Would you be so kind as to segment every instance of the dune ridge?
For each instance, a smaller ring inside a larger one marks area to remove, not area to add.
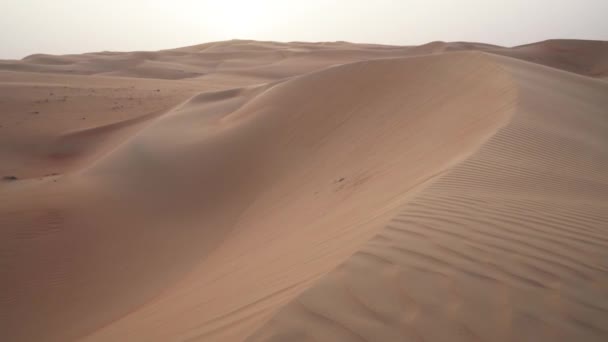
[[[432,43],[421,47],[231,41],[156,52],[102,53],[64,57],[35,55],[18,62],[0,62],[0,85],[15,96],[0,98],[8,110],[49,110],[57,123],[36,113],[4,138],[4,172],[19,173],[20,179],[0,183],[0,245],[5,283],[0,286],[0,332],[14,341],[118,341],[288,341],[599,340],[606,338],[608,281],[606,260],[608,187],[606,146],[608,95],[603,58],[605,42],[558,41],[508,49],[476,43]],[[25,102],[50,91],[75,104]],[[93,124],[74,120],[79,103],[91,105]],[[193,75],[175,71],[185,64],[193,65]]]

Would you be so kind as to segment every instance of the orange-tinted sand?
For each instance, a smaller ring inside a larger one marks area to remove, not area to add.
[[[33,55],[21,61],[0,61],[0,178],[0,244],[0,338],[12,341],[607,341],[608,329],[608,42],[555,40],[511,48],[472,43],[432,43],[415,47],[328,43],[229,41],[155,52],[99,53],[65,56]]]

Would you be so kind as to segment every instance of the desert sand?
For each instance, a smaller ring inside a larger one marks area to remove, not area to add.
[[[41,55],[0,62],[0,335],[4,341],[608,341],[608,41],[554,40],[510,48],[463,42],[434,42],[420,46],[390,46],[345,43],[281,43],[235,40],[153,52],[104,52],[63,56]]]

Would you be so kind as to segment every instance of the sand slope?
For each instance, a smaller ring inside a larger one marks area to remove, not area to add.
[[[342,265],[276,314],[250,341],[604,341],[608,336],[607,264],[608,250],[608,156],[605,144],[607,133],[608,84],[511,60],[497,59],[514,75],[519,90],[517,109],[509,124],[500,130],[472,156],[443,175],[406,204],[384,229]]]
[[[608,133],[608,85],[605,81],[604,42],[554,41],[510,49],[471,43],[433,43],[422,47],[230,41],[157,52],[101,53],[72,56],[33,55],[21,61],[0,62],[1,107],[7,112],[0,120],[0,172],[20,178],[0,181],[0,278],[11,280],[0,285],[0,333],[11,341],[357,341],[530,340],[599,341],[608,338],[608,230]]]

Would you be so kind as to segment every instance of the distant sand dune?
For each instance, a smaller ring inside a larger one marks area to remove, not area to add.
[[[233,40],[205,44],[171,50],[152,52],[101,52],[78,55],[57,56],[38,54],[29,56],[20,61],[0,61],[0,70],[10,70],[91,75],[95,74],[117,76],[168,79],[183,79],[228,72],[256,72],[273,79],[296,75],[321,69],[334,63],[342,63],[380,58],[441,53],[450,51],[473,50],[483,51],[517,58],[593,77],[608,78],[608,42],[598,41],[566,40],[552,40],[510,48],[506,48],[487,44],[463,42],[434,42],[420,46],[407,47],[364,44],[351,44],[342,42],[328,43],[307,43],[299,42],[285,43]]]
[[[67,56],[32,55],[21,61],[0,61],[0,107],[8,113],[0,118],[0,176],[15,176],[0,181],[0,277],[8,280],[0,284],[0,335],[11,341],[599,341],[608,339],[608,90],[605,42],[550,41],[509,49],[484,44],[434,42],[417,48],[331,43],[229,41],[156,52],[101,53]]]

